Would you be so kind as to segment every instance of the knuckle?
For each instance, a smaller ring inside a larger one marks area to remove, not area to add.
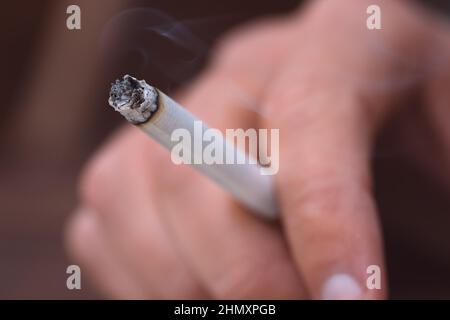
[[[283,26],[278,20],[273,18],[269,20],[261,20],[252,22],[235,30],[229,31],[217,44],[212,55],[212,65],[220,69],[232,69],[241,68],[254,61],[257,57],[256,53],[260,51],[267,53],[259,57],[272,56],[267,52],[277,51],[281,45],[281,39],[286,38],[281,34],[285,34]]]
[[[133,130],[119,135],[113,139],[97,152],[88,162],[82,171],[78,186],[78,190],[81,202],[89,207],[96,209],[99,213],[105,209],[109,209],[108,205],[111,200],[118,195],[123,194],[123,185],[126,184],[135,172],[147,167],[140,162],[147,161],[147,149],[142,147],[139,137]]]
[[[309,184],[311,185],[305,185],[302,191],[298,193],[298,195],[290,206],[300,207],[302,211],[301,214],[306,217],[315,217],[323,213],[339,212],[342,206],[343,196],[344,192],[340,182],[332,181],[326,181],[328,182]]]
[[[337,77],[331,73],[325,73],[321,75],[316,75],[306,72],[301,75],[288,75],[276,82],[274,87],[267,91],[262,106],[263,111],[267,117],[283,124],[292,124],[293,127],[299,129],[308,128],[313,124],[326,119],[336,121],[344,117],[350,120],[361,120],[365,121],[382,112],[382,108],[374,108],[374,99],[366,94],[356,86],[351,83],[344,83]]]
[[[305,226],[313,228],[314,224],[322,224],[324,220],[331,224],[333,220],[340,221],[343,215],[350,215],[361,208],[355,207],[362,202],[363,197],[370,198],[370,183],[367,178],[356,179],[352,179],[341,177],[330,178],[330,174],[324,173],[325,174],[308,178],[315,182],[302,183],[302,189],[293,196],[286,204],[286,211],[294,212],[286,217],[289,225],[296,229]]]
[[[292,79],[284,78],[267,91],[262,107],[264,112],[271,118],[278,119],[290,119],[294,113],[298,114],[302,116],[300,119],[305,119],[306,123],[315,113],[313,112],[318,109],[309,107],[318,105],[311,102],[322,97],[326,94],[321,89],[326,81],[316,76],[307,76],[309,77],[296,78],[292,77]]]
[[[241,40],[243,36],[230,36],[221,41],[214,50],[212,57],[211,64],[212,68],[210,69],[225,72],[229,72],[235,70],[243,65],[242,61],[246,59],[246,53],[249,49],[247,48],[249,47],[245,40]]]
[[[135,169],[139,167],[139,154],[133,153],[129,150],[121,145],[110,145],[101,150],[91,159],[83,170],[79,184],[79,193],[81,202],[89,207],[97,210],[97,212],[106,212],[110,210],[110,204],[112,200],[123,193],[124,185],[126,185]]]
[[[113,186],[113,168],[110,162],[108,155],[95,155],[86,166],[83,170],[79,184],[79,192],[82,203],[91,206],[95,208],[99,207],[108,196],[111,186]]]

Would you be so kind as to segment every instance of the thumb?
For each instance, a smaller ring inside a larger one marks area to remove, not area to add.
[[[363,118],[357,108],[359,103],[349,94],[335,93],[311,101],[309,107],[314,113],[297,107],[289,116],[271,117],[271,127],[280,128],[280,160],[279,173],[276,177],[283,222],[295,261],[313,297],[327,299],[380,298],[385,296],[384,280],[386,276],[382,254],[381,238],[374,201],[372,196],[369,160],[370,144],[370,134],[367,130],[368,123]],[[371,290],[366,286],[367,271],[375,268],[379,271],[381,287]],[[326,107],[333,103],[333,111]]]
[[[370,157],[375,133],[397,104],[409,94],[407,90],[381,92],[368,90],[362,83],[388,83],[400,74],[410,72],[398,66],[398,61],[381,58],[371,51],[367,43],[368,31],[360,27],[364,22],[355,10],[362,12],[365,1],[346,1],[355,5],[344,10],[331,11],[324,6],[333,2],[327,1],[314,9],[301,30],[315,31],[317,38],[329,31],[330,24],[322,21],[330,21],[335,27],[329,41],[310,44],[306,36],[300,48],[295,49],[274,82],[264,104],[267,117],[265,125],[271,128],[279,128],[280,143],[279,148],[280,156],[279,171],[276,179],[283,224],[293,257],[312,297],[326,299],[351,299],[382,298],[386,296],[386,273],[383,259],[381,235],[375,202],[372,195]],[[409,52],[416,52],[420,56],[424,38],[418,25],[422,26],[423,19],[412,19],[416,16],[401,3],[382,1],[386,13],[384,22],[389,32],[379,35],[400,56]],[[406,32],[416,31],[412,36]]]

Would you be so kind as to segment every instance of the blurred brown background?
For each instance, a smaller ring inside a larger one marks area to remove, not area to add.
[[[66,267],[72,263],[65,254],[63,243],[63,232],[66,218],[76,204],[76,183],[80,168],[92,152],[121,121],[120,117],[107,109],[106,99],[111,81],[122,73],[134,73],[140,78],[151,79],[152,83],[170,93],[200,71],[206,60],[209,50],[220,35],[234,26],[251,18],[291,11],[299,2],[293,0],[271,1],[252,1],[232,0],[217,2],[202,0],[180,1],[158,0],[138,1],[104,0],[103,1],[9,1],[2,4],[1,88],[2,98],[0,127],[0,299],[29,298],[33,299],[54,298],[98,298],[97,294],[84,281],[82,291],[70,291],[66,289]],[[450,207],[448,191],[436,181],[430,179],[416,167],[408,162],[394,144],[386,144],[380,138],[380,150],[375,155],[377,198],[380,208],[385,236],[392,298],[450,298],[450,260],[448,227]],[[123,13],[137,15],[137,21],[153,18],[157,21],[166,15],[184,23],[193,34],[180,33],[179,37],[195,37],[198,44],[178,50],[182,56],[170,56],[172,44],[161,42],[155,47],[152,36],[142,32],[143,24],[123,26]],[[82,14],[82,30],[70,31],[65,27],[66,9],[69,4],[79,4]],[[172,77],[147,60],[169,65],[171,61],[181,61],[182,72]],[[113,50],[120,41],[125,41],[125,50]],[[410,227],[403,227],[406,218]],[[413,242],[410,237],[413,232],[416,236]],[[136,13],[129,9],[142,8]]]

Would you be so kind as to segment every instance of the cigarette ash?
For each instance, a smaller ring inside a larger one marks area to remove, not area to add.
[[[143,80],[139,80],[129,75],[124,75],[122,79],[117,80],[111,84],[110,96],[108,101],[110,105],[130,122],[134,124],[139,124],[147,121],[157,109],[157,91]]]

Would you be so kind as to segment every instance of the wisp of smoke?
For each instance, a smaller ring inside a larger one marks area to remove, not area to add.
[[[132,70],[128,69],[121,72],[147,75],[150,71],[153,77],[159,78],[164,77],[176,84],[181,83],[192,76],[198,69],[208,52],[208,45],[196,36],[182,23],[156,9],[148,8],[132,8],[124,11],[112,17],[106,25],[100,39],[100,49],[107,65],[126,65],[129,69],[130,59],[132,63]]]

